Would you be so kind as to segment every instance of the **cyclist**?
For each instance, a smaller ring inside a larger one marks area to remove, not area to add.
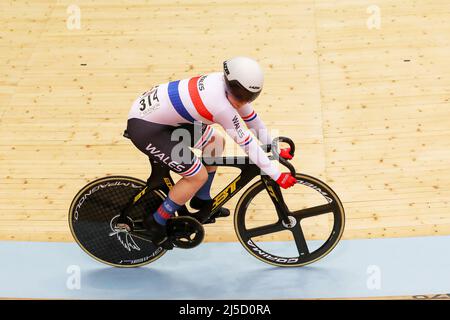
[[[283,188],[292,187],[297,181],[290,173],[281,173],[269,159],[264,151],[252,137],[249,129],[253,129],[259,141],[266,146],[272,141],[263,122],[257,115],[250,103],[256,99],[262,90],[264,78],[262,70],[257,62],[247,57],[236,57],[223,62],[223,72],[212,73],[187,79],[170,82],[153,87],[135,100],[129,113],[127,131],[134,145],[151,158],[163,163],[183,177],[173,187],[159,208],[145,219],[144,224],[151,234],[153,242],[160,243],[167,237],[165,229],[166,222],[183,205],[190,199],[190,207],[200,210],[211,202],[210,190],[217,166],[204,166],[198,157],[188,148],[180,149],[180,145],[203,150],[211,150],[211,156],[218,156],[222,153],[225,138],[210,125],[214,123],[221,125],[234,141],[243,148],[253,162]],[[282,157],[290,159],[289,148],[279,150]],[[189,133],[190,138],[188,142],[179,139],[183,133]],[[219,216],[229,216],[229,210],[222,207]],[[245,123],[247,128],[242,125],[242,119]]]

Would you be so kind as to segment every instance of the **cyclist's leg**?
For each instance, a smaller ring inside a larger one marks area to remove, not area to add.
[[[202,150],[202,157],[212,157],[217,154],[221,154],[223,147],[223,142],[221,145],[220,141],[224,142],[223,138],[211,125],[207,125],[200,122],[193,123],[195,124],[183,126],[190,133],[191,139],[191,146],[195,149]],[[199,191],[201,195],[202,194],[206,194],[209,199],[209,189],[211,185],[212,179],[214,175],[217,168],[216,166],[211,166],[205,165],[206,169],[208,173],[208,179]]]
[[[222,134],[210,126],[205,126],[202,131],[202,138],[198,139],[198,141],[194,141],[194,148],[202,149],[202,157],[217,157],[222,155],[224,148],[225,144],[225,140]],[[211,186],[218,166],[206,165],[205,166],[208,173],[208,178],[204,185],[199,189],[194,198],[197,198],[203,200],[211,200],[210,192]],[[200,204],[191,207],[198,209],[203,205],[199,203]],[[208,138],[203,142],[205,136]],[[199,143],[203,146],[198,147]]]
[[[197,191],[204,185],[208,178],[208,174],[205,167],[203,165],[199,172],[195,175],[191,177],[184,177],[175,183],[172,189],[170,190],[169,195],[171,199],[178,204],[183,205],[190,199],[194,196]]]
[[[207,157],[219,157],[222,155],[225,145],[225,139],[223,135],[212,127],[207,125],[203,125],[201,138],[193,142],[193,147],[202,150],[202,156]],[[207,180],[196,193],[190,202],[190,206],[195,209],[201,209],[209,206],[212,202],[210,192],[212,184],[218,166],[206,165],[205,166],[208,173]],[[230,211],[226,208],[221,207],[216,217],[226,217],[230,215]]]
[[[158,124],[139,119],[130,119],[128,122],[128,132],[133,143],[136,147],[151,158],[156,160],[163,164],[167,165],[169,169],[181,175],[182,177],[169,192],[168,196],[152,217],[160,224],[164,225],[167,220],[173,215],[175,211],[194,195],[197,191],[207,180],[207,171],[201,162],[189,148],[190,142],[183,143],[176,139],[173,133],[179,127]],[[151,221],[147,224],[150,225]]]

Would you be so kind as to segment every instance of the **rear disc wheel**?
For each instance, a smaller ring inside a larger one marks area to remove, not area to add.
[[[161,257],[167,251],[150,242],[133,236],[124,228],[117,228],[117,222],[121,211],[137,193],[143,189],[146,185],[144,181],[130,177],[120,176],[112,176],[98,179],[90,183],[80,190],[72,201],[69,211],[69,227],[76,242],[87,254],[96,260],[115,267],[137,267],[145,265],[154,261]],[[154,212],[164,199],[164,195],[156,190],[151,190],[144,194],[137,204],[129,211],[127,224],[142,224],[143,216],[149,212]]]

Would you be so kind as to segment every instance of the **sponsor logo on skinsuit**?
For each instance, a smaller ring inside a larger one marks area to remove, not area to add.
[[[160,161],[167,165],[175,171],[178,172],[182,172],[185,168],[185,166],[175,161],[171,160],[169,156],[168,156],[160,150],[158,149],[150,143],[149,144],[146,148],[147,152],[148,151],[156,158]]]
[[[242,128],[241,127],[240,121],[238,117],[236,116],[234,116],[232,120],[234,126],[239,138],[245,137],[244,136],[244,132]]]

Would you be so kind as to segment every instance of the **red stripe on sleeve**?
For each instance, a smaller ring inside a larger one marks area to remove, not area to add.
[[[189,94],[194,105],[194,106],[199,114],[204,118],[214,123],[213,119],[213,115],[209,112],[201,99],[197,85],[198,79],[201,77],[197,77],[191,78],[188,83],[188,88]]]
[[[247,137],[243,142],[239,143],[239,145],[242,145],[246,143],[251,137],[249,134]]]
[[[255,114],[255,111],[252,111],[249,115],[241,117],[243,118],[241,119],[247,119],[251,117]]]

